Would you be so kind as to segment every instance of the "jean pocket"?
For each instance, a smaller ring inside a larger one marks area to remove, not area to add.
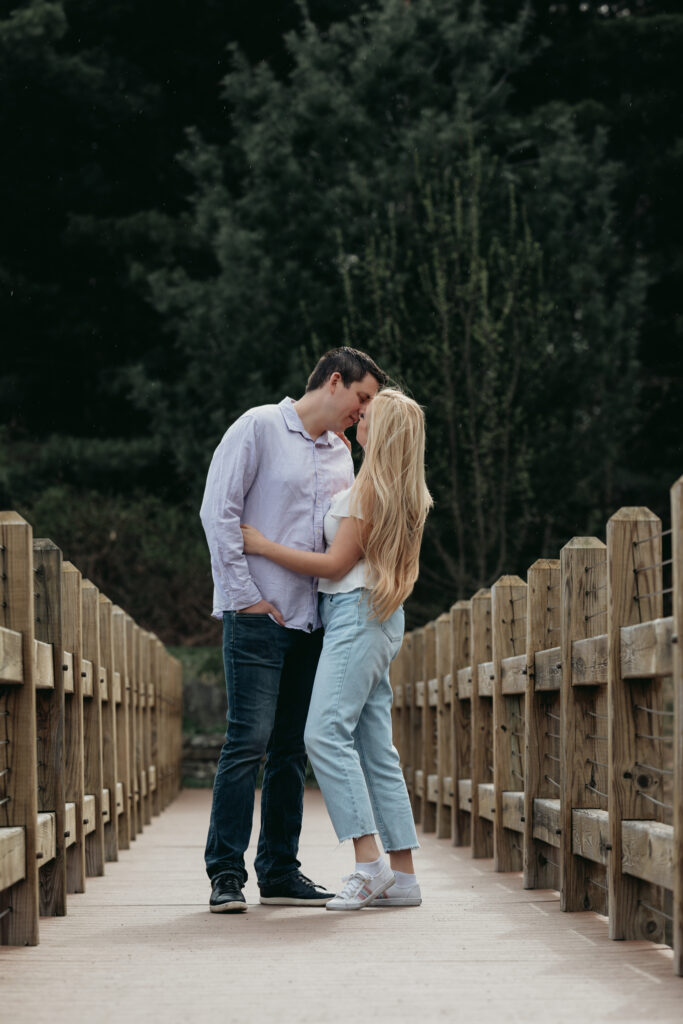
[[[386,620],[380,623],[380,627],[392,644],[398,643],[402,639],[404,631],[404,614],[403,607],[401,606]]]

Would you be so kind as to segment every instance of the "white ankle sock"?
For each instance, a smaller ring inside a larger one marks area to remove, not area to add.
[[[412,886],[417,884],[416,874],[412,873],[406,873],[394,870],[395,884],[402,887]]]
[[[373,877],[380,874],[385,863],[384,857],[380,856],[377,860],[370,862],[356,862],[355,869],[357,871],[362,871]]]

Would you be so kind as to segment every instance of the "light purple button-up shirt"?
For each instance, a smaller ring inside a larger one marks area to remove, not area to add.
[[[260,556],[244,555],[240,523],[251,523],[268,538],[301,550],[324,552],[323,520],[334,494],[350,486],[353,481],[353,463],[345,443],[329,430],[313,441],[305,429],[289,397],[277,405],[268,405],[250,409],[230,427],[213,455],[200,514],[210,551],[214,588],[213,616],[221,618],[225,610],[239,610],[265,599],[281,611],[287,627],[309,631],[320,626],[317,602],[317,579],[293,573]]]

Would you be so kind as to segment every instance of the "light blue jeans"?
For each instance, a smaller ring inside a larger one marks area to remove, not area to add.
[[[387,620],[381,623],[371,616],[368,592],[362,588],[348,593],[320,594],[320,612],[324,630],[323,648],[318,664],[304,736],[305,745],[334,827],[340,842],[368,834],[379,834],[385,851],[419,848],[410,802],[396,750],[393,745],[391,715],[392,693],[388,672],[389,665],[400,649],[404,628],[404,613],[401,607]]]

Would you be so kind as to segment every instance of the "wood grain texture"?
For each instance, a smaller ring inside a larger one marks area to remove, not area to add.
[[[86,872],[90,877],[104,874],[104,826],[101,802],[101,795],[103,787],[102,734],[102,707],[99,670],[101,662],[100,643],[99,590],[88,580],[82,580],[82,602],[83,656],[93,667],[92,696],[84,695],[84,772],[86,792],[95,798],[95,806],[91,812],[86,812],[90,825],[94,825],[93,829],[86,827]]]
[[[118,815],[117,836],[117,846],[118,850],[129,849],[131,838],[131,785],[130,762],[129,713],[129,688],[127,670],[125,614],[120,607],[115,605],[112,609],[112,637],[114,672],[115,677],[119,679],[120,700],[115,704],[116,726],[116,750],[117,782],[121,785],[123,805]]]
[[[660,775],[643,776],[636,765],[640,762],[657,767],[662,765],[661,744],[645,737],[656,734],[659,727],[657,717],[638,711],[639,706],[662,710],[660,681],[625,681],[622,676],[621,628],[662,617],[661,520],[646,508],[621,508],[607,523],[608,567],[608,675],[609,797],[611,854],[608,864],[610,937],[614,939],[650,938],[656,941],[664,940],[664,920],[661,915],[645,909],[645,904],[660,908],[662,896],[651,885],[623,873],[622,821],[627,820],[656,819],[660,817],[658,806],[640,796],[641,791],[659,797]]]
[[[453,773],[453,726],[451,708],[451,688],[449,684],[451,663],[451,614],[447,612],[438,617],[435,624],[436,642],[436,698],[437,764],[438,784],[436,818],[436,837],[452,839],[452,796],[451,781]]]
[[[23,683],[23,652],[22,635],[18,632],[0,626],[0,684]]]
[[[3,585],[3,598],[0,604],[0,626],[22,634],[23,683],[19,685],[0,686],[0,709],[7,745],[0,748],[3,754],[0,764],[4,773],[0,780],[0,826],[23,828],[25,844],[25,871],[23,879],[15,883],[9,891],[0,895],[0,911],[11,906],[11,911],[0,920],[0,941],[18,945],[34,945],[38,943],[39,894],[37,848],[37,790],[36,695],[34,683],[34,576],[32,531],[30,525],[14,512],[0,512],[0,575]]]
[[[571,685],[576,686],[585,686],[606,685],[608,674],[608,642],[607,633],[573,641],[571,653]]]
[[[573,842],[573,813],[581,808],[606,809],[607,781],[607,748],[604,712],[598,705],[598,687],[572,687],[572,654],[577,641],[605,632],[607,623],[607,548],[599,538],[575,537],[562,548],[561,555],[561,660],[562,667],[559,753],[560,757],[561,841],[560,848],[561,904],[564,911],[592,910],[603,913],[607,908],[605,882]],[[605,739],[594,739],[604,734]]]
[[[524,791],[524,699],[518,694],[510,696],[503,693],[502,665],[503,659],[514,658],[521,653],[525,658],[527,623],[527,583],[519,577],[507,575],[500,578],[492,587],[492,663],[494,679],[493,704],[495,817],[494,824],[494,866],[498,871],[517,871],[523,868],[522,850],[516,838],[506,825],[503,804],[504,791]]]
[[[524,730],[525,768],[524,805],[524,848],[523,875],[525,888],[560,888],[559,870],[553,865],[557,858],[547,848],[559,846],[559,788],[548,779],[559,781],[558,741],[551,736],[560,732],[560,679],[556,680],[559,689],[539,688],[537,676],[540,652],[548,653],[547,644],[559,635],[561,590],[559,560],[538,559],[530,567],[527,574],[527,622]],[[549,824],[546,807],[557,804],[557,820]],[[558,647],[555,664],[560,661]]]
[[[103,696],[101,708],[103,789],[115,792],[118,780],[116,721],[116,707],[113,684],[114,674],[114,657],[113,612],[112,603],[105,595],[99,594],[100,659],[102,678],[111,680],[112,684],[108,699],[104,701],[104,686],[101,692]],[[111,816],[104,821],[104,853],[106,861],[115,861],[118,857],[118,822],[115,816],[112,822]]]
[[[493,781],[493,710],[491,697],[482,695],[478,686],[479,666],[490,661],[492,648],[491,643],[491,595],[489,589],[481,589],[471,598],[470,634],[472,675],[475,682],[472,700],[472,773],[471,780],[472,810],[472,856],[476,858],[491,857],[493,853],[493,834],[490,821],[482,816],[479,809],[479,786]]]
[[[65,757],[65,708],[62,609],[62,552],[50,539],[36,539],[33,546],[34,554],[36,604],[35,624],[36,640],[45,646],[49,654],[52,670],[53,686],[50,690],[37,693],[37,726],[39,799],[38,803],[39,811],[51,813],[54,824],[54,852],[51,858],[44,857],[39,872],[40,896],[40,915],[46,916],[66,914],[67,894],[67,857],[65,841]]]
[[[69,893],[81,893],[85,891],[85,835],[83,823],[83,805],[85,792],[84,763],[82,651],[82,628],[81,573],[69,562],[62,562],[62,622],[64,647],[71,655],[73,693],[65,693],[65,796],[67,803],[73,803],[75,810],[75,820],[73,830],[66,824],[66,830],[70,832],[67,844],[67,889]]]
[[[452,725],[452,771],[453,775],[452,836],[453,844],[457,846],[469,845],[471,841],[471,791],[470,800],[464,808],[460,801],[460,780],[471,780],[471,761],[472,755],[471,732],[472,726],[471,671],[468,667],[470,660],[470,633],[471,601],[458,601],[450,609],[451,631],[451,653],[450,674],[455,683],[452,687],[451,707]],[[460,681],[462,672],[470,681],[467,696],[462,691]]]
[[[671,641],[673,633],[673,617],[668,617],[621,628],[621,676],[625,679],[654,678],[671,676],[673,669],[673,645]]]
[[[421,824],[425,832],[436,831],[436,800],[432,799],[427,784],[428,778],[437,773],[437,725],[436,706],[429,699],[430,681],[436,677],[436,622],[428,622],[424,628],[423,668],[421,675],[424,681],[425,693],[422,714],[422,756],[421,767],[425,785]]]

